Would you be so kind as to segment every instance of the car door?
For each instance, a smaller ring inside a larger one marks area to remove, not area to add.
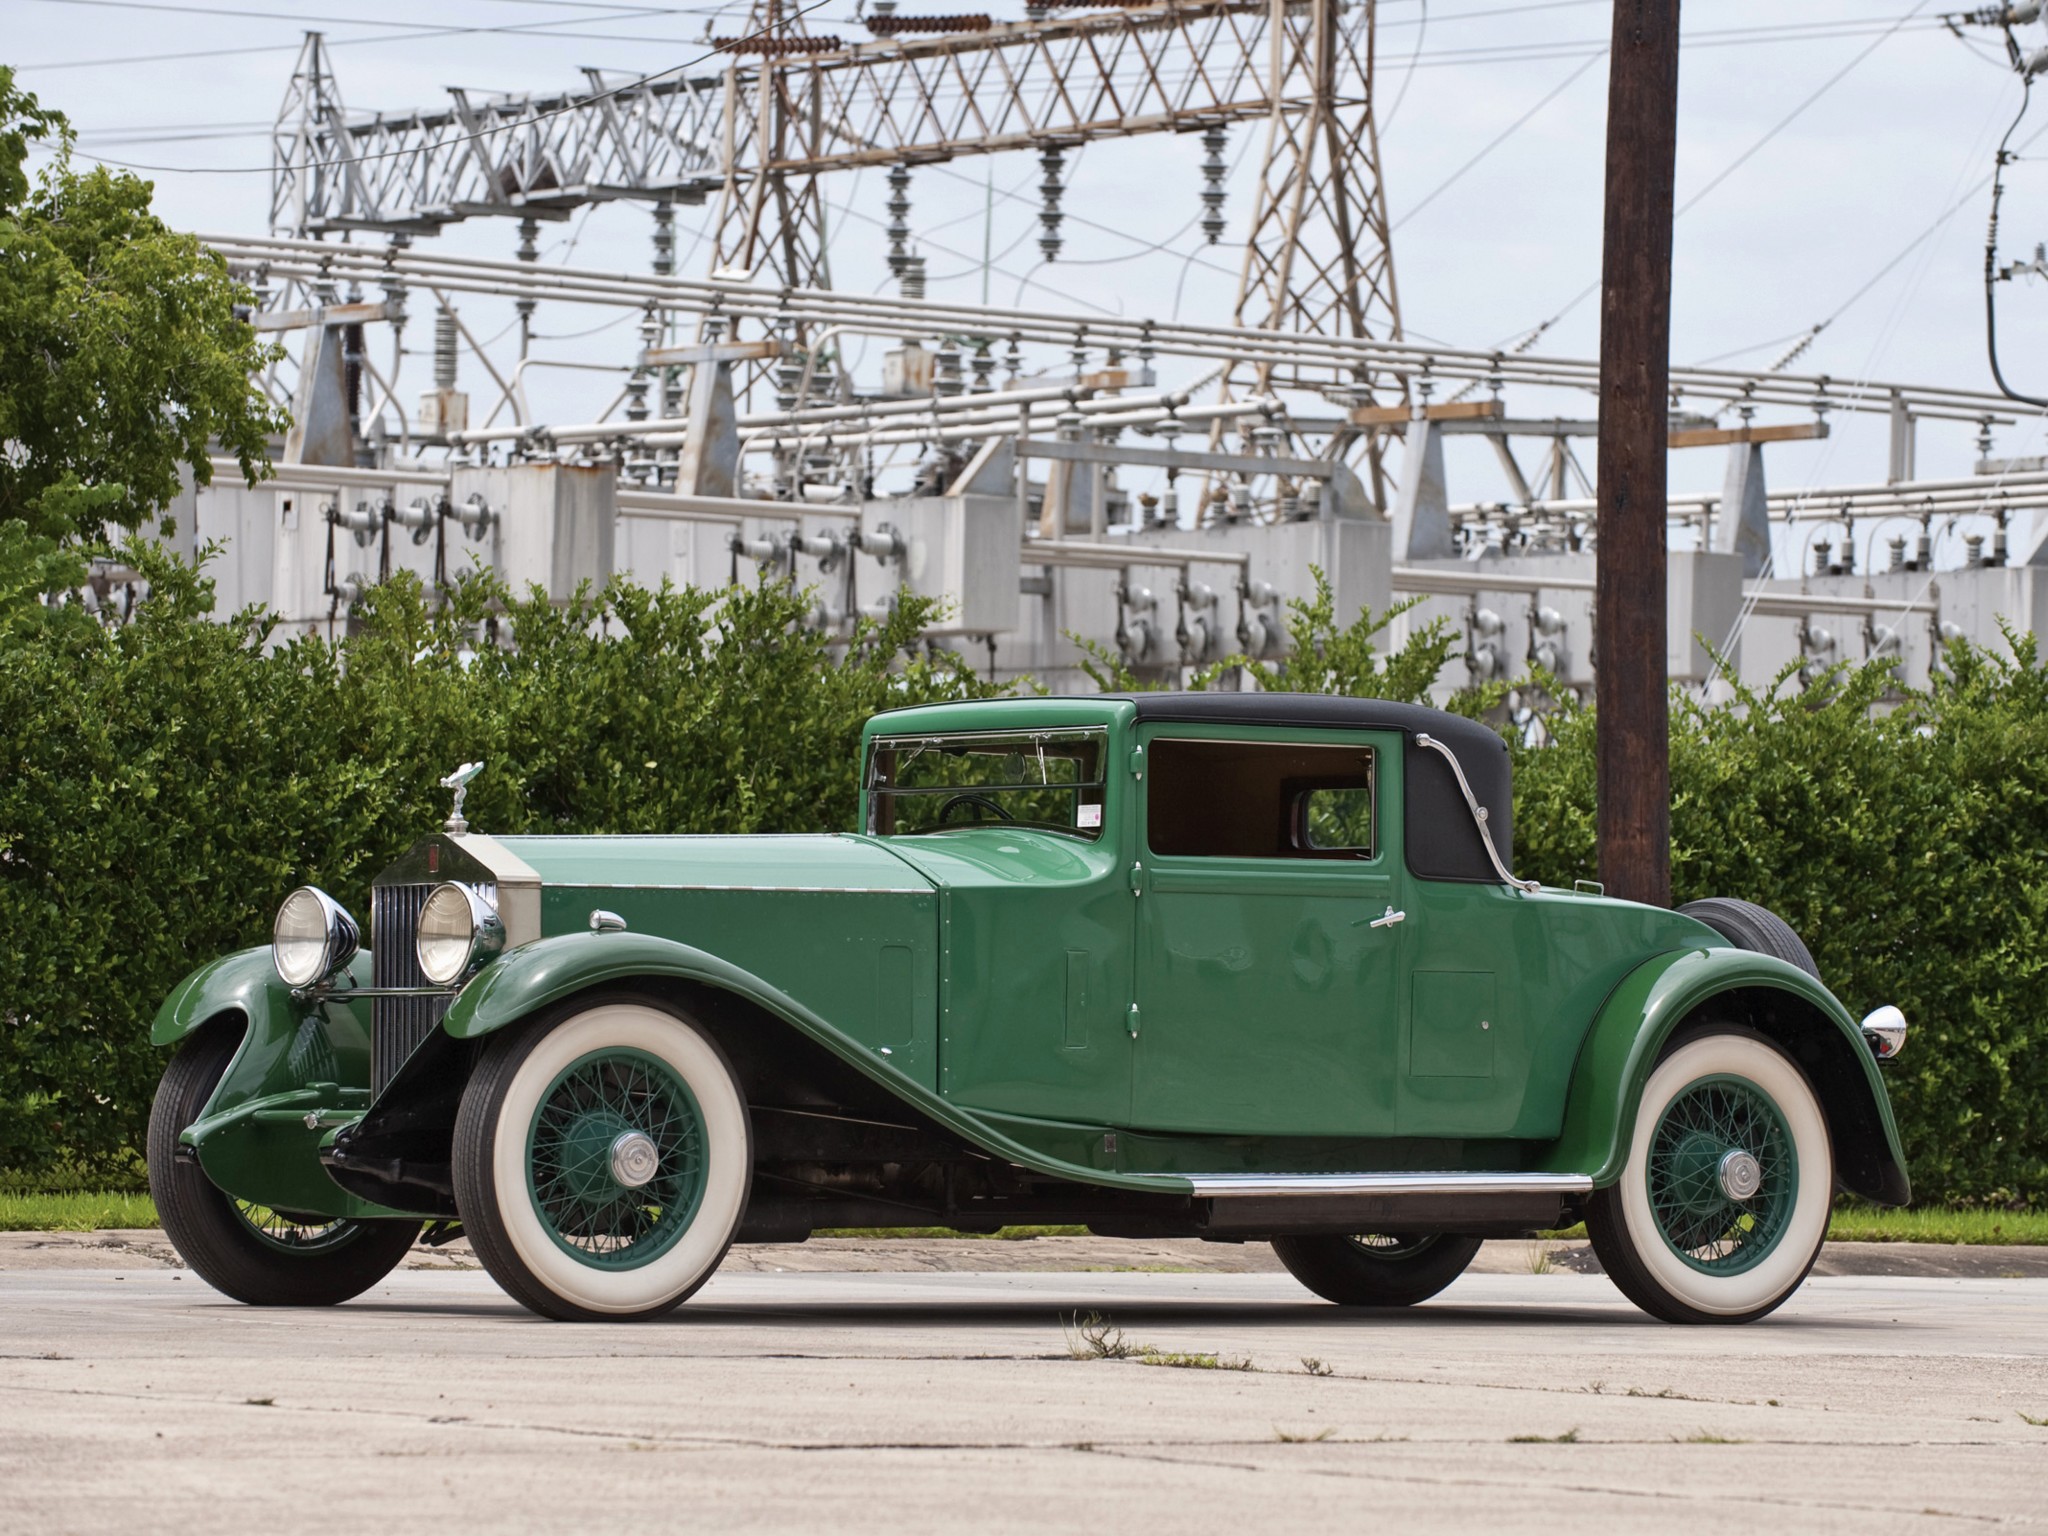
[[[1137,1018],[1132,1124],[1139,1129],[1200,1133],[1370,1136],[1392,1134],[1399,1046],[1398,959],[1404,876],[1384,837],[1379,769],[1399,747],[1392,733],[1161,726],[1147,732],[1135,912],[1134,977]]]

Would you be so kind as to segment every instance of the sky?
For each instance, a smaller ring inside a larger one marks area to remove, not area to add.
[[[1950,32],[1927,0],[1722,0],[1685,7],[1675,235],[1672,360],[1767,368],[1815,324],[1827,322],[1793,370],[1987,389],[1982,276],[1993,148],[2022,109],[2022,91],[1994,31]],[[644,74],[700,59],[706,30],[741,31],[744,10],[572,0],[440,0],[432,9],[382,0],[192,0],[0,0],[0,61],[78,127],[82,152],[156,167],[157,207],[174,224],[204,231],[263,233],[268,219],[267,130],[307,28],[326,33],[345,102],[353,111],[441,105],[451,85],[489,92],[575,88],[581,66]],[[1539,353],[1595,356],[1604,151],[1606,0],[1379,0],[1378,121],[1403,325],[1408,338],[1471,347],[1509,345],[1549,320]],[[915,174],[912,219],[936,297],[1030,307],[1227,318],[1234,292],[1257,135],[1236,129],[1224,243],[1199,244],[1200,143],[1192,136],[1117,140],[1069,154],[1066,247],[1055,267],[1038,265],[1035,157],[970,158]],[[869,171],[832,179],[834,281],[866,292],[886,285],[883,176]],[[1883,479],[1883,422],[1839,419],[1829,440],[1770,449],[1774,489]],[[2007,169],[2001,260],[2027,259],[2048,235],[2048,101],[2021,120],[2012,142],[2042,141]],[[543,233],[543,259],[645,271],[652,223],[643,209],[614,205]],[[2002,285],[2001,360],[2014,387],[2048,395],[2048,280]],[[1967,474],[1977,454],[1974,426],[1929,422],[1920,429],[1921,475]],[[1500,473],[1474,443],[1451,467],[1453,501],[1501,495]],[[476,220],[440,238],[451,251],[509,257],[515,234],[509,221]],[[589,376],[563,372],[543,388],[556,419],[586,419],[601,401]],[[631,336],[551,334],[545,309],[538,327],[561,358],[619,357]],[[1700,449],[1673,456],[1673,490],[1718,489],[1723,455]],[[2043,452],[2040,418],[2017,406],[2023,421],[1996,434],[1996,456]],[[864,37],[850,0],[832,0],[805,18],[811,30]],[[704,270],[695,227],[709,209],[678,210],[684,272]],[[2025,47],[2048,47],[2048,24],[2022,29]],[[984,0],[1000,19],[1021,13],[1022,0]],[[1544,408],[1591,415],[1584,399],[1545,401]],[[905,15],[943,8],[904,0]]]

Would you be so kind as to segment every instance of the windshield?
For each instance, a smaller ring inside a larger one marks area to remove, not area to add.
[[[868,832],[877,835],[919,835],[980,825],[1011,825],[1049,830],[1093,841],[1102,832],[1104,732],[1067,729],[935,737],[877,739],[871,744],[865,779],[868,796]]]

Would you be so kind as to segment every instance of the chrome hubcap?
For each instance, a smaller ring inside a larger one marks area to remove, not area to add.
[[[613,1142],[609,1150],[610,1169],[615,1182],[626,1188],[640,1188],[651,1182],[660,1170],[659,1152],[652,1138],[637,1129],[622,1132]]]
[[[1748,1151],[1737,1149],[1728,1151],[1719,1161],[1717,1173],[1721,1190],[1729,1200],[1746,1202],[1754,1198],[1762,1187],[1763,1169],[1759,1159]]]

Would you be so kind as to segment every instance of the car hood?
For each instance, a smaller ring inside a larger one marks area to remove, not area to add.
[[[892,892],[927,892],[934,883],[875,841],[852,835],[752,835],[736,836],[513,836],[496,839],[498,845],[533,870],[542,886],[763,890],[770,889]]]

